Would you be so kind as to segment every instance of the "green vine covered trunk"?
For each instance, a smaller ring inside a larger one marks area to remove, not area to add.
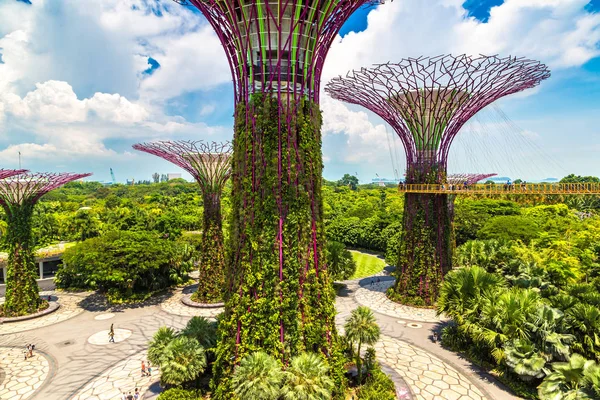
[[[221,202],[220,193],[203,193],[203,205],[204,209],[203,220],[203,231],[202,236],[197,301],[208,303],[215,303],[221,301],[223,297],[225,265],[224,242],[222,227],[221,208]]]
[[[4,239],[4,244],[8,254],[8,258],[5,301],[3,308],[4,316],[19,316],[33,313],[37,311],[41,304],[38,285],[36,280],[38,275],[33,248],[31,219],[34,205],[27,203],[5,207],[8,229]]]
[[[215,367],[215,399],[232,399],[229,380],[234,368],[245,355],[260,350],[266,351],[286,365],[293,356],[305,351],[320,353],[327,358],[339,388],[342,387],[341,361],[335,327],[334,291],[324,261],[323,205],[321,196],[322,164],[320,128],[321,114],[318,105],[307,100],[278,100],[275,96],[253,95],[249,103],[237,105],[232,168],[232,209],[226,278],[226,301],[224,315],[220,322],[221,339],[218,346]]]
[[[389,296],[394,300],[407,304],[421,306],[433,306],[437,298],[444,275],[451,269],[452,257],[452,227],[448,195],[405,193],[405,199],[403,223],[396,274],[396,283]]]

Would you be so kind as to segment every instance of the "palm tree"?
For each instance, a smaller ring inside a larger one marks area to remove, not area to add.
[[[240,400],[275,400],[279,398],[283,376],[280,364],[271,356],[263,352],[256,352],[244,357],[241,361],[240,365],[236,368],[232,377],[233,390]]]
[[[467,268],[462,268],[458,270],[452,271],[446,275],[445,279],[440,291],[440,295],[437,301],[437,309],[438,315],[444,313],[456,321],[459,325],[467,321],[478,319],[483,303],[484,298],[490,293],[506,286],[506,282],[500,275],[489,273],[480,267],[475,266]]]
[[[327,400],[331,398],[331,392],[334,387],[334,383],[328,375],[328,368],[322,358],[316,354],[312,353],[304,353],[293,358],[290,366],[284,373],[284,382],[281,390],[284,400]]]
[[[538,292],[530,289],[513,288],[502,293],[497,297],[493,299],[489,298],[485,299],[481,314],[481,323],[490,327],[496,331],[504,334],[509,339],[529,339],[529,328],[535,319],[537,311],[541,306],[541,298]]]
[[[353,344],[357,343],[356,363],[358,371],[358,383],[362,382],[361,348],[362,344],[373,345],[379,340],[380,334],[380,329],[376,322],[373,312],[367,307],[361,306],[352,311],[350,318],[346,322],[344,326],[346,336]]]
[[[171,327],[162,326],[158,330],[154,335],[152,339],[149,344],[148,355],[148,359],[151,363],[155,365],[159,365],[165,349],[170,342],[176,337],[175,331]]]
[[[597,364],[592,360],[587,360],[582,356],[575,353],[570,358],[568,362],[559,362],[551,364],[553,371],[549,374],[538,387],[538,394],[541,400],[589,400],[598,398],[591,392],[596,388],[590,387],[593,378],[597,372]]]
[[[217,327],[215,322],[210,321],[204,317],[198,316],[193,316],[188,322],[185,328],[180,333],[185,336],[196,339],[205,349],[212,349],[216,344]]]
[[[204,349],[196,339],[185,336],[179,336],[174,339],[165,347],[163,355],[160,360],[161,376],[161,381],[170,385],[180,385],[185,382],[191,381],[197,378],[204,372],[207,363]]]

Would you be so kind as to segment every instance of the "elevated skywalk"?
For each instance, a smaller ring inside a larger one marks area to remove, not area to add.
[[[457,195],[464,194],[505,195],[530,195],[534,194],[555,195],[600,195],[600,183],[551,183],[503,184],[498,184],[399,184],[399,192],[412,193],[451,194]]]

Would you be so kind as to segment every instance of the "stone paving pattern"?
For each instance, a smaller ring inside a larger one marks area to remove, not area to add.
[[[377,354],[377,359],[391,368],[403,378],[404,382],[395,382],[398,390],[398,384],[401,390],[405,388],[411,391],[415,399],[429,399],[442,400],[446,399],[481,400],[486,398],[467,378],[450,365],[444,362],[432,354],[422,349],[390,336],[382,335],[380,341],[374,346]],[[355,300],[356,295],[360,290],[364,290],[357,281],[347,281],[347,292],[336,298],[336,308],[338,312],[336,316],[336,324],[340,333],[343,333],[343,324],[350,314],[358,305]],[[427,334],[423,329],[423,334]]]
[[[147,344],[158,327],[165,325],[181,329],[191,317],[197,315],[213,318],[223,309],[202,309],[185,306],[181,301],[182,296],[193,291],[195,285],[177,289],[166,296],[156,297],[141,305],[110,307],[98,296],[85,297],[90,294],[52,293],[61,297],[61,302],[71,314],[53,322],[26,321],[15,323],[16,328],[10,332],[4,330],[8,325],[0,326],[0,346],[19,348],[26,343],[35,343],[36,347],[49,355],[46,366],[30,374],[37,377],[36,398],[47,400],[94,400],[119,399],[122,391],[133,392],[137,386],[143,394],[151,385],[153,390],[146,392],[146,398],[152,397],[159,375],[154,367],[152,377],[141,377],[141,361],[146,359]],[[391,283],[388,277],[382,282],[370,286],[370,279],[343,282],[348,286],[342,290],[336,301],[336,324],[342,332],[344,321],[360,303],[373,308],[382,332],[381,340],[375,346],[378,358],[386,370],[390,372],[399,393],[406,393],[406,399],[442,399],[479,400],[487,398],[496,400],[517,399],[473,368],[469,363],[426,339],[439,319],[431,318],[420,309],[402,308],[386,299],[384,292]],[[115,328],[131,331],[131,335],[119,343],[101,346],[90,345],[86,339],[99,333],[107,341],[106,331],[112,322]],[[11,375],[19,375],[31,367],[15,362]],[[4,396],[0,391],[1,400],[21,400],[27,397]],[[114,317],[107,321],[99,320],[107,313],[113,313]],[[42,384],[49,374],[53,377],[48,385]],[[15,357],[23,358],[22,350],[15,350]],[[54,373],[47,365],[61,366]],[[414,328],[408,328],[410,321],[418,321]],[[69,318],[73,320],[61,324]],[[399,321],[398,317],[409,321]]]
[[[130,357],[103,373],[98,377],[89,383],[75,395],[73,396],[72,400],[120,400],[123,392],[129,392],[134,393],[135,388],[138,388],[143,395],[151,384],[161,378],[157,367],[152,367],[152,376],[141,376],[141,362],[146,360],[146,351]]]
[[[52,296],[52,301],[59,301],[60,307],[57,311],[39,318],[18,322],[0,324],[0,335],[25,331],[44,327],[65,321],[76,316],[84,311],[78,304],[89,296],[92,292],[70,293],[59,291],[45,291],[40,293],[40,297]],[[0,300],[0,304],[4,303],[4,296]]]
[[[434,355],[400,340],[382,334],[381,340],[375,346],[378,359],[392,367],[397,373],[401,375],[413,391],[416,399],[452,400],[465,399],[481,400],[486,398],[482,392],[463,375],[454,368],[441,360]]]
[[[393,317],[406,320],[414,321],[436,323],[445,319],[437,316],[434,309],[417,308],[398,304],[388,299],[385,293],[394,283],[393,279],[372,284],[367,282],[365,287],[361,287],[356,290],[355,301],[361,305],[367,306],[376,312]]]
[[[34,351],[33,356],[25,360],[24,355],[25,346],[21,347],[0,347],[0,371],[4,374],[4,378],[0,383],[0,399],[13,400],[24,400],[33,396],[36,390],[40,388],[49,375],[50,368],[48,360],[41,352]]]
[[[161,304],[162,310],[170,314],[189,317],[198,316],[202,316],[211,319],[215,319],[217,315],[223,312],[224,308],[223,307],[211,308],[200,308],[187,306],[182,303],[181,299],[189,292],[189,288],[183,289],[180,288],[173,291],[172,295]]]

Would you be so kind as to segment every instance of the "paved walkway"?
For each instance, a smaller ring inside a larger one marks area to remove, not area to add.
[[[428,309],[411,307],[399,304],[392,301],[387,298],[386,293],[387,289],[391,287],[394,283],[393,277],[386,280],[371,284],[369,279],[363,280],[363,286],[357,288],[354,296],[357,303],[366,306],[379,313],[393,317],[413,321],[436,323],[444,319],[437,316],[435,309]]]
[[[223,312],[224,308],[223,307],[211,308],[196,308],[185,305],[180,301],[185,295],[189,295],[196,290],[197,285],[193,285],[185,288],[180,288],[173,290],[172,295],[165,300],[161,305],[162,310],[170,314],[189,317],[198,316],[203,316],[209,319],[215,319],[217,315]]]
[[[120,362],[115,366],[104,372],[98,377],[89,383],[76,394],[72,398],[72,400],[120,400],[123,392],[130,392],[133,394],[136,388],[143,394],[153,382],[160,380],[160,376],[155,367],[153,367],[152,376],[141,376],[141,362],[146,360],[146,351],[134,355]]]
[[[15,400],[22,400],[29,399],[44,383],[48,378],[50,370],[50,364],[48,358],[42,353],[34,350],[33,357],[25,359],[24,356],[25,344],[21,347],[0,347],[0,399]]]
[[[37,318],[20,322],[12,323],[6,323],[0,324],[0,335],[21,332],[41,328],[61,322],[65,321],[76,316],[85,310],[79,304],[92,294],[90,292],[72,293],[55,291],[46,291],[39,294],[45,298],[50,295],[52,301],[58,301],[61,307],[56,311],[50,314]],[[4,296],[0,300],[0,304],[4,303]]]
[[[372,308],[382,331],[382,337],[375,347],[378,360],[391,368],[402,377],[415,399],[434,399],[438,400],[453,399],[467,400],[472,399],[509,400],[518,399],[493,378],[456,354],[445,349],[438,343],[433,343],[430,339],[434,329],[439,329],[439,322],[434,323],[416,319],[421,309],[397,305],[386,299],[389,302],[398,306],[402,312],[392,313],[392,316],[379,312],[380,307]],[[343,324],[353,309],[358,307],[357,294],[371,289],[385,296],[384,284],[391,285],[392,278],[388,278],[378,286],[370,284],[371,278],[342,282],[347,286],[336,299],[336,308],[338,312],[336,323],[343,333]],[[365,295],[363,299],[370,297]],[[386,303],[382,301],[378,304]]]
[[[48,354],[49,358],[39,358],[40,365],[33,369],[31,364],[12,362],[10,376],[34,376],[25,381],[31,382],[36,398],[47,400],[93,400],[118,399],[122,391],[133,392],[136,387],[143,392],[158,379],[158,371],[154,370],[152,377],[141,377],[141,361],[145,360],[148,342],[159,327],[165,325],[181,329],[191,316],[200,315],[213,318],[222,310],[192,308],[181,304],[181,297],[193,291],[195,286],[175,290],[170,295],[156,298],[142,305],[117,307],[110,307],[96,295],[57,293],[69,313],[51,322],[24,321],[14,324],[10,331],[5,330],[10,324],[0,325],[0,346],[21,348],[27,343],[36,343],[36,348]],[[336,323],[343,331],[343,322],[360,303],[368,304],[372,301],[378,322],[382,330],[382,338],[376,346],[378,359],[389,369],[400,393],[407,399],[460,399],[465,400],[498,399],[516,399],[494,381],[454,354],[427,339],[437,322],[432,324],[426,316],[418,315],[419,309],[394,308],[381,299],[388,278],[383,278],[379,285],[371,286],[368,280],[346,282],[347,287],[336,300],[337,313]],[[18,393],[22,386],[14,391],[3,393],[9,381],[5,379],[0,385],[0,399],[5,400],[21,400],[28,398]],[[107,331],[112,323],[119,334],[117,343],[108,343]],[[16,350],[12,357],[22,358],[23,354]]]

